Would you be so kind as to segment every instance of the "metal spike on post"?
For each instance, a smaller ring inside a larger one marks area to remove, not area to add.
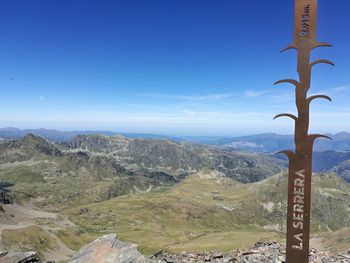
[[[299,75],[299,80],[287,79],[276,82],[275,84],[288,83],[295,85],[295,99],[298,113],[297,116],[285,113],[277,115],[275,118],[280,117],[289,117],[293,119],[295,123],[295,131],[294,135],[295,151],[286,150],[281,152],[287,155],[289,160],[288,191],[287,226],[286,263],[309,263],[310,210],[311,184],[312,168],[312,160],[313,144],[315,139],[321,137],[330,138],[326,136],[317,134],[312,135],[308,134],[309,124],[309,107],[312,100],[319,98],[331,100],[327,95],[316,95],[309,97],[307,95],[311,82],[311,71],[313,66],[317,64],[324,63],[334,65],[331,61],[325,60],[317,60],[310,63],[310,56],[311,50],[320,47],[328,47],[332,46],[326,43],[317,42],[316,35],[317,0],[295,0],[294,41],[294,42],[282,51],[290,49],[296,49],[298,60],[297,71]]]

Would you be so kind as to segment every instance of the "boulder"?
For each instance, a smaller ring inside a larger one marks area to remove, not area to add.
[[[38,253],[33,251],[27,252],[14,252],[4,251],[0,251],[0,262],[3,263],[39,263],[41,262],[38,256]]]
[[[127,243],[123,242],[117,239],[116,234],[110,234],[99,238],[91,243],[88,244],[79,250],[72,258],[70,262],[73,263],[148,263],[150,262],[148,258],[137,251],[137,244]]]

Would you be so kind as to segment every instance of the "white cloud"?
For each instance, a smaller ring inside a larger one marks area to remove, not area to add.
[[[332,91],[336,92],[334,93],[338,93],[349,92],[350,91],[350,87],[346,86],[339,86],[332,89]]]
[[[185,95],[167,94],[152,93],[150,94],[139,94],[139,96],[150,98],[164,99],[173,100],[183,101],[192,102],[209,101],[226,99],[234,96],[234,94],[230,93],[211,94],[205,95],[195,95],[189,96]]]
[[[329,95],[338,95],[346,93],[349,93],[350,95],[350,87],[345,85],[343,86],[339,86],[327,89],[321,90],[315,93],[309,93],[309,96],[314,95],[320,94]]]
[[[48,112],[37,114],[31,114],[26,116],[22,113],[14,114],[8,119],[0,119],[0,125],[9,125],[21,127],[25,124],[30,126],[35,124],[41,127],[62,129],[64,127],[71,127],[71,129],[112,129],[120,131],[158,133],[203,135],[208,134],[220,135],[234,133],[238,133],[242,134],[249,133],[278,132],[276,133],[293,133],[294,124],[292,120],[282,118],[277,120],[273,120],[273,116],[277,113],[266,109],[268,111],[251,111],[246,109],[230,111],[189,109],[185,109],[177,111],[137,111],[133,112],[117,111],[74,111]],[[345,130],[350,130],[350,125],[344,124],[344,119],[350,119],[350,107],[341,112],[335,111],[318,111],[312,112],[311,120],[310,132],[337,132]]]
[[[267,90],[259,91],[254,91],[248,90],[244,92],[245,97],[260,97],[269,93],[271,92]]]

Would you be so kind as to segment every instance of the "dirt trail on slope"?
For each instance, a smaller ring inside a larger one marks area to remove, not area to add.
[[[23,229],[32,226],[39,226],[46,233],[55,240],[56,246],[55,250],[44,253],[47,258],[56,261],[65,260],[69,259],[74,252],[61,241],[53,232],[59,229],[63,229],[67,227],[73,227],[76,225],[65,217],[61,215],[55,213],[42,211],[35,207],[33,199],[22,206],[23,205],[15,204],[2,205],[5,212],[0,213],[0,245],[2,241],[2,234],[3,230],[14,230]]]
[[[56,261],[67,260],[71,258],[71,256],[76,252],[69,248],[55,235],[48,231],[47,232],[55,241],[57,246],[55,249],[55,250],[44,253],[46,258]]]

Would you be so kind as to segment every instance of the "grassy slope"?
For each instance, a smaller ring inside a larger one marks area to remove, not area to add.
[[[90,235],[79,230],[74,227],[69,227],[69,228],[57,230],[55,233],[58,238],[68,247],[73,250],[77,251],[78,250],[84,245],[90,242],[99,237],[100,236],[96,236]]]
[[[2,243],[3,249],[16,249],[20,251],[35,250],[41,252],[46,252],[50,250],[54,250],[57,245],[54,239],[47,234],[41,227],[32,225],[34,226],[29,226],[24,228],[8,230],[6,229],[2,231]]]
[[[150,193],[139,195],[121,197],[100,203],[86,206],[88,213],[80,214],[77,209],[72,209],[67,212],[73,221],[88,232],[99,233],[117,232],[119,238],[140,244],[141,251],[149,254],[164,248],[171,251],[221,250],[225,251],[249,246],[259,240],[271,240],[282,241],[284,237],[283,231],[268,230],[263,226],[276,225],[283,230],[285,217],[286,196],[287,182],[285,176],[278,175],[254,184],[241,184],[225,179],[202,178],[197,173],[189,177],[181,183],[162,193]],[[319,233],[330,230],[336,230],[345,226],[350,226],[349,221],[348,207],[350,199],[350,186],[335,176],[328,175],[314,177],[312,232]]]
[[[121,189],[120,194],[129,193],[133,186],[123,177],[117,177],[112,179],[96,181],[91,179],[89,172],[82,169],[76,169],[69,167],[70,162],[65,162],[61,165],[62,160],[53,158],[43,161],[41,159],[15,163],[11,163],[0,165],[0,182],[7,182],[15,185],[9,189],[14,193],[17,202],[21,203],[29,198],[33,198],[40,197],[44,198],[42,202],[38,202],[37,205],[46,209],[54,208],[54,210],[59,210],[64,208],[87,204],[108,199],[109,190],[119,184]],[[68,171],[58,176],[46,175],[56,169],[55,167],[64,167]]]
[[[76,249],[93,238],[106,233],[116,232],[119,238],[139,244],[142,252],[150,254],[164,248],[170,251],[222,250],[226,251],[250,246],[258,240],[266,240],[283,241],[284,236],[283,232],[285,219],[287,180],[285,176],[277,175],[253,184],[241,184],[228,179],[216,177],[209,171],[191,175],[182,182],[170,188],[164,188],[160,191],[136,195],[128,195],[102,202],[94,203],[101,187],[107,187],[106,182],[88,184],[72,174],[67,176],[44,178],[42,174],[43,167],[51,164],[37,164],[25,168],[17,166],[0,171],[0,179],[7,181],[15,178],[17,183],[14,188],[16,193],[24,192],[28,195],[39,196],[47,199],[40,204],[46,207],[58,210],[64,209],[71,219],[78,224],[78,228],[62,230],[56,233],[63,242],[72,249]],[[312,233],[341,229],[350,226],[349,206],[350,202],[350,186],[334,175],[313,176]],[[330,233],[329,242],[324,246],[330,249],[345,248],[349,242],[343,237],[345,232],[341,230],[338,234]],[[87,212],[80,209],[88,208]]]
[[[329,250],[333,253],[335,253],[339,251],[348,252],[350,249],[350,228],[344,228],[332,233],[328,233],[324,235],[323,245],[325,249]]]
[[[150,193],[139,195],[121,197],[101,203],[87,206],[89,212],[81,215],[76,209],[68,211],[72,219],[88,232],[117,232],[119,238],[140,244],[141,250],[146,253],[152,253],[163,248],[173,251],[213,249],[228,250],[235,248],[249,246],[257,239],[278,239],[277,234],[262,229],[253,224],[243,224],[245,219],[233,216],[231,211],[222,207],[233,198],[241,198],[245,193],[241,189],[242,185],[226,179],[227,184],[210,179],[202,179],[197,175],[192,175],[183,182],[163,193]]]

